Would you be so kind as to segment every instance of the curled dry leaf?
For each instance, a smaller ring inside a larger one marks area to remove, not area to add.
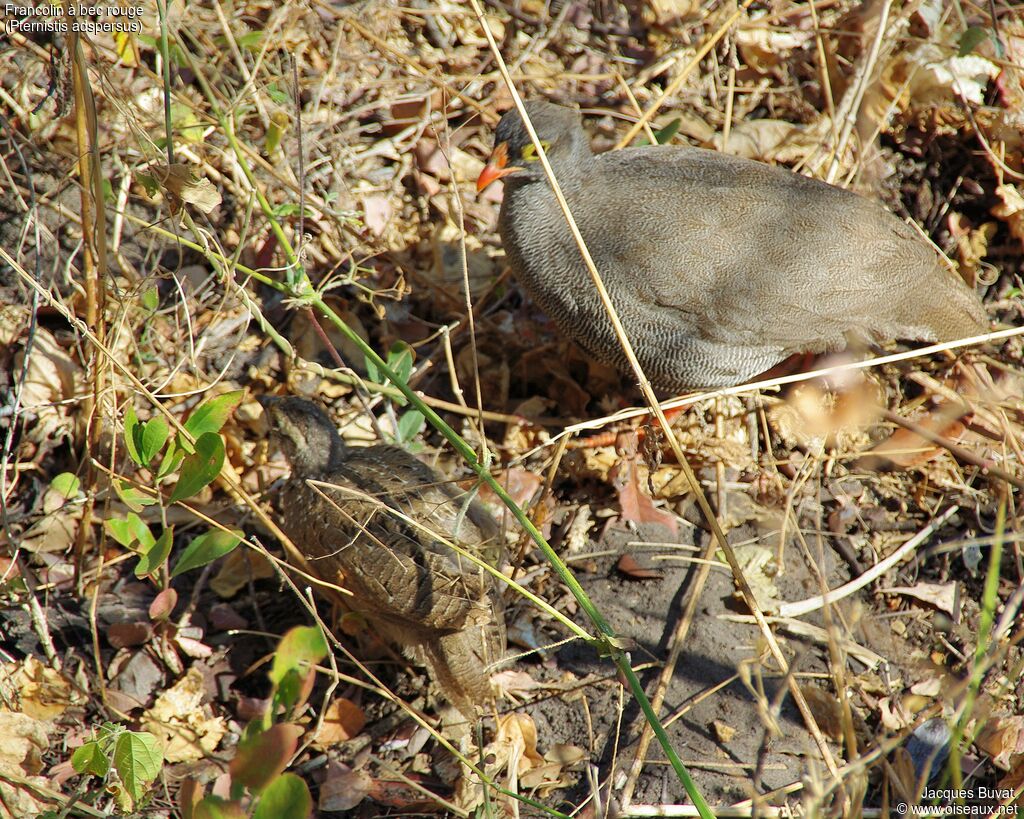
[[[164,759],[169,763],[197,761],[213,752],[226,732],[226,725],[223,718],[214,716],[209,705],[203,703],[204,687],[202,673],[194,666],[171,688],[158,697],[153,707],[143,714],[142,723],[144,729],[154,734],[164,744]]]
[[[0,711],[0,817],[25,817],[42,815],[46,806],[36,800],[33,789],[38,788],[44,793],[50,784],[47,779],[38,775],[42,768],[42,757],[49,746],[48,740],[49,724],[22,713]]]
[[[773,550],[756,544],[743,544],[734,547],[735,556],[754,595],[756,602],[763,612],[770,613],[778,610],[780,603],[778,589],[773,580],[778,574],[778,566]],[[724,560],[724,556],[719,553],[719,559]],[[734,594],[741,597],[738,589]]]
[[[208,214],[221,203],[221,196],[208,179],[195,174],[189,166],[182,163],[176,163],[172,165],[154,165],[150,167],[152,177],[166,195],[173,212],[179,210],[183,204],[191,204],[203,213]]]
[[[1003,220],[1007,225],[1012,235],[1024,245],[1024,198],[1016,186],[1011,184],[1004,184],[997,187],[995,191],[1000,201],[991,210],[992,214]]]
[[[953,617],[955,621],[959,621],[960,605],[959,587],[956,581],[942,584],[930,583],[919,583],[914,586],[908,586],[892,587],[881,589],[882,593],[900,594],[916,598],[937,608]]]
[[[762,74],[780,66],[788,57],[791,52],[803,47],[813,40],[814,35],[812,31],[785,27],[776,27],[759,18],[767,17],[767,11],[753,12],[739,24],[735,34],[735,41],[747,66]]]
[[[65,351],[47,329],[38,327],[36,333],[21,393],[22,410],[35,416],[35,422],[28,424],[26,433],[29,440],[43,445],[40,450],[47,450],[56,444],[56,440],[70,434],[72,423],[66,408],[73,406],[73,399],[84,388],[82,369]],[[23,351],[15,357],[13,372],[19,372],[23,365],[24,355]]]
[[[12,683],[11,689],[4,685],[6,695],[15,694],[20,707],[21,712],[34,719],[45,720],[52,720],[62,715],[71,705],[83,702],[83,697],[71,685],[61,672],[46,666],[35,658],[30,656],[20,663],[11,663],[3,666],[3,677]]]
[[[990,243],[997,233],[998,227],[997,223],[992,221],[986,222],[975,229],[964,218],[961,214],[953,213],[949,218],[950,232],[956,239],[960,275],[972,285],[977,281],[982,263],[988,253]]]
[[[1004,770],[1010,770],[1011,763],[1024,764],[1024,716],[1016,715],[1015,716],[1001,717],[989,721],[981,730],[974,744],[992,759],[995,764]]]

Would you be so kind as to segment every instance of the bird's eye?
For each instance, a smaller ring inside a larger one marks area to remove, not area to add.
[[[538,158],[535,146],[533,143],[528,143],[522,150],[521,154],[523,160],[532,162],[537,160]],[[544,139],[539,142],[546,153],[550,150],[550,143]]]

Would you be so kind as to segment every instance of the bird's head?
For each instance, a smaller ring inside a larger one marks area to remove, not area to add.
[[[512,108],[503,115],[495,131],[494,148],[477,181],[477,191],[483,191],[490,183],[503,178],[526,181],[539,181],[546,177],[536,149],[517,108]],[[525,102],[525,108],[549,161],[555,165],[566,159],[590,156],[591,151],[577,111],[542,101]]]
[[[344,445],[334,425],[323,410],[311,401],[295,397],[260,396],[258,400],[263,406],[273,440],[282,450],[296,473],[302,475],[312,475],[324,471],[341,455]]]

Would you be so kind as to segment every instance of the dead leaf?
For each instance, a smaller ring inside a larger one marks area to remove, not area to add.
[[[1024,244],[1024,198],[1015,185],[1005,184],[996,187],[995,192],[1000,199],[1000,203],[991,208],[991,213],[1006,222],[1011,234],[1020,242]]]
[[[182,163],[176,163],[172,165],[152,165],[149,170],[152,176],[165,193],[173,214],[184,204],[191,204],[203,213],[208,214],[221,203],[221,195],[207,178],[198,176],[189,166]]]
[[[995,765],[1004,770],[1009,770],[1012,758],[1024,755],[1024,716],[999,717],[986,723],[975,740],[975,745],[982,751],[990,757]]]
[[[23,548],[33,553],[58,554],[67,552],[74,543],[81,516],[81,507],[69,507],[44,516],[31,526],[22,536],[20,544]]]
[[[390,198],[381,194],[373,194],[362,197],[363,211],[363,221],[366,227],[377,237],[382,236],[393,215],[393,211]]]
[[[366,722],[366,717],[363,709],[351,701],[343,697],[336,697],[329,705],[322,721],[313,739],[313,746],[323,750],[349,740],[357,736],[362,730]]]
[[[673,536],[678,535],[678,523],[675,515],[654,505],[652,498],[640,488],[638,472],[634,459],[627,456],[622,458],[613,475],[614,483],[617,487],[622,519],[629,522],[659,524],[669,529]]]
[[[19,819],[25,817],[42,815],[46,806],[36,800],[32,789],[33,785],[45,791],[49,784],[47,778],[36,775],[42,770],[42,758],[49,746],[48,739],[49,725],[26,714],[0,710],[0,819]]]
[[[26,435],[29,440],[41,444],[46,443],[44,450],[54,447],[60,439],[70,434],[72,424],[67,410],[74,405],[75,396],[83,389],[83,376],[81,367],[67,354],[54,337],[45,327],[37,327],[21,395],[22,410],[35,416],[35,422],[28,424]],[[20,351],[15,357],[12,372],[19,372],[23,366],[24,352]]]
[[[633,555],[626,553],[621,556],[616,565],[616,569],[624,576],[629,579],[636,580],[663,579],[663,573],[655,569],[642,567]]]
[[[273,577],[275,573],[273,568],[265,558],[249,549],[234,549],[221,560],[219,570],[210,583],[210,588],[223,599],[231,598],[240,590],[246,587],[250,580],[267,579]]]
[[[516,773],[520,776],[534,767],[543,764],[544,761],[537,748],[537,728],[531,716],[520,712],[498,717],[495,739],[487,745],[487,751],[494,753],[499,771],[508,764],[514,763]]]
[[[881,589],[881,593],[907,595],[927,603],[949,614],[955,621],[959,621],[960,606],[959,587],[955,581],[943,584],[927,583],[919,583],[913,586],[890,587]]]
[[[333,761],[329,763],[327,775],[320,787],[318,807],[322,812],[344,811],[354,809],[372,791],[374,782],[369,773],[360,769],[354,770]]]
[[[196,761],[212,754],[226,732],[226,725],[223,718],[214,716],[209,704],[203,704],[204,688],[203,677],[198,668],[192,667],[176,684],[158,697],[154,705],[142,715],[142,724],[144,729],[154,734],[164,744],[164,758],[168,763]]]
[[[742,19],[735,33],[735,39],[745,64],[759,73],[766,73],[788,59],[790,52],[804,47],[814,36],[812,31],[789,27],[777,27],[759,19],[767,16],[767,11],[752,11],[747,18]]]
[[[535,495],[542,484],[542,478],[535,473],[520,467],[513,467],[495,473],[494,477],[516,503],[522,508],[526,508]],[[505,509],[503,502],[497,497],[486,483],[479,488],[479,495],[482,501],[499,512]],[[463,489],[469,490],[473,486],[472,482],[461,485]]]
[[[779,575],[774,550],[755,544],[742,544],[734,547],[735,556],[752,591],[758,605],[764,613],[770,613],[778,610],[780,603],[779,592],[773,580]],[[719,553],[717,558],[724,561],[724,556]],[[740,593],[736,590],[735,595],[740,598]]]
[[[973,285],[977,280],[982,263],[988,252],[989,246],[998,229],[997,222],[987,221],[975,229],[965,222],[961,214],[951,214],[949,219],[950,231],[956,239],[960,274],[969,283]]]
[[[115,623],[110,626],[107,631],[108,642],[115,648],[122,648],[138,646],[142,645],[150,640],[153,634],[152,624],[142,621]]]
[[[107,695],[112,699],[115,706],[126,712],[139,708],[145,708],[151,703],[164,682],[164,667],[158,663],[149,651],[124,651],[117,654],[107,670],[109,681]]]
[[[31,655],[19,664],[8,664],[4,666],[5,676],[12,671],[14,666],[21,665],[14,671],[12,680],[14,691],[18,698],[21,712],[32,718],[40,720],[53,720],[60,716],[72,705],[83,701],[82,695],[76,691],[62,673],[45,665]]]
[[[536,690],[541,686],[528,672],[511,669],[505,669],[492,675],[491,680],[502,692],[507,693],[527,692]]]

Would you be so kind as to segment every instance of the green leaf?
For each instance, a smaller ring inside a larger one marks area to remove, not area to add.
[[[193,814],[193,819],[246,819],[246,813],[239,803],[226,800],[220,797],[211,795],[206,797],[197,805]]]
[[[970,54],[977,46],[990,37],[990,33],[988,29],[983,27],[972,26],[964,31],[959,40],[958,57],[964,57]]]
[[[181,464],[185,456],[185,451],[177,445],[177,441],[175,438],[170,444],[165,452],[156,476],[158,480],[163,478],[177,470]]]
[[[80,480],[73,473],[67,472],[63,472],[54,477],[50,485],[51,489],[59,493],[65,500],[69,500],[75,497],[78,493],[80,486]]]
[[[159,292],[157,287],[153,286],[142,291],[140,299],[143,307],[150,312],[155,312],[159,306]]]
[[[654,136],[657,144],[659,145],[668,144],[678,132],[681,126],[682,118],[675,118],[664,127],[654,132]]]
[[[300,212],[300,207],[296,203],[290,202],[285,202],[279,204],[272,209],[272,213],[276,218],[285,219],[294,216]]]
[[[180,476],[168,502],[173,503],[194,495],[218,476],[225,459],[224,445],[220,435],[214,432],[204,432],[196,441],[194,453],[186,456],[182,464]]]
[[[280,709],[289,714],[298,703],[303,692],[304,675],[300,675],[298,669],[292,668],[287,670],[276,685],[272,700],[271,713],[277,713]]]
[[[162,417],[154,417],[145,424],[137,441],[137,451],[144,465],[148,465],[163,446],[167,439],[169,433],[168,426]]]
[[[154,175],[142,172],[135,173],[135,179],[141,183],[150,196],[154,196],[160,192],[160,183]]]
[[[372,383],[382,384],[384,383],[382,374],[378,368],[377,364],[368,355],[364,355],[364,363],[368,378]]]
[[[172,127],[180,139],[193,144],[204,142],[205,125],[191,106],[178,102],[172,102],[170,109]]]
[[[405,442],[413,440],[425,424],[425,418],[418,410],[412,409],[402,414],[398,419],[397,430],[397,440],[400,442]]]
[[[387,364],[403,382],[407,382],[411,374],[415,358],[415,354],[413,348],[408,344],[399,340],[390,348],[387,359]]]
[[[184,551],[171,572],[172,578],[190,570],[204,566],[225,555],[232,551],[241,541],[243,534],[240,530],[234,530],[230,533],[219,529],[213,529],[195,538]]]
[[[100,777],[105,777],[109,768],[109,761],[97,741],[91,741],[84,744],[74,751],[71,758],[71,764],[78,773],[88,773]]]
[[[309,666],[317,663],[327,655],[328,647],[321,631],[315,627],[300,627],[291,628],[282,638],[277,649],[269,676],[274,685],[278,684],[289,670],[293,669],[304,675],[308,670]]]
[[[115,492],[125,505],[134,512],[140,512],[143,508],[157,503],[157,499],[153,496],[146,493],[131,484],[127,481],[118,479],[114,481]]]
[[[160,569],[169,556],[173,543],[173,527],[169,527],[163,531],[158,539],[147,549],[143,550],[139,561],[135,568],[135,576],[140,578],[152,575]]]
[[[185,423],[184,428],[196,439],[209,432],[219,432],[235,407],[240,403],[244,395],[244,391],[238,390],[228,392],[200,404]]]
[[[137,803],[144,796],[146,785],[156,779],[160,772],[163,760],[161,748],[155,736],[147,732],[126,731],[117,738],[112,758],[113,765],[125,787]]]
[[[277,116],[282,112],[276,112],[272,118],[266,133],[264,144],[264,153],[269,156],[275,152],[280,145],[282,139],[287,129],[288,121],[287,116]]]
[[[134,512],[130,512],[125,519],[108,519],[105,523],[105,527],[109,535],[122,546],[129,548],[137,541],[141,544],[143,550],[148,550],[156,543],[147,525]]]
[[[124,435],[126,448],[131,459],[140,466],[144,465],[137,448],[137,431],[139,423],[135,412],[133,406],[129,405],[125,412],[124,421]]]
[[[265,789],[253,814],[253,819],[307,819],[312,810],[312,799],[306,784],[297,774],[285,773],[272,781]]]
[[[278,86],[277,83],[271,83],[264,88],[264,90],[274,103],[284,106],[292,107],[291,99],[289,93]]]
[[[258,50],[264,32],[261,30],[255,30],[241,35],[236,38],[236,42],[239,47],[250,50]]]
[[[680,129],[682,121],[681,118],[676,118],[660,129],[653,132],[655,144],[660,145],[670,142]],[[637,147],[641,147],[651,144],[647,138],[638,138],[635,143]]]

